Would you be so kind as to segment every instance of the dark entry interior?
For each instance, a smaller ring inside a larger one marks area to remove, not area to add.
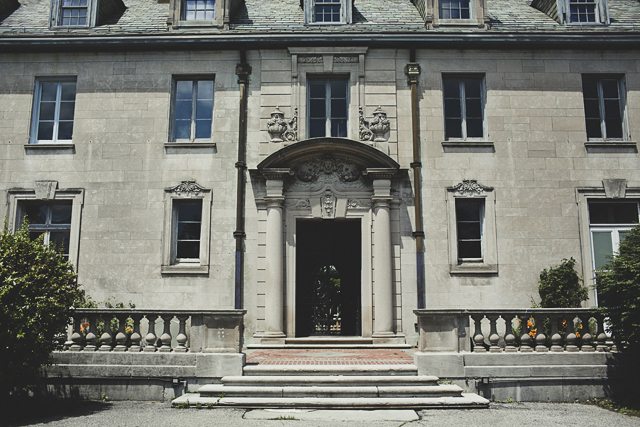
[[[301,337],[317,335],[330,335],[361,336],[361,228],[359,219],[339,220],[298,220],[296,232],[296,336]]]

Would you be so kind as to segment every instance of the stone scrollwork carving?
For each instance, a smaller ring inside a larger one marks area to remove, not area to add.
[[[301,63],[323,63],[323,57],[321,56],[298,56],[298,62]]]
[[[181,197],[194,197],[198,195],[204,188],[199,185],[194,181],[182,181],[180,184],[172,188],[171,192],[172,191],[177,195]]]
[[[371,207],[372,203],[370,199],[357,199],[349,198],[347,201],[347,209],[355,209]]]
[[[363,141],[384,142],[388,139],[384,137],[390,130],[390,122],[387,118],[386,112],[379,106],[373,113],[373,118],[371,121],[367,121],[364,117],[362,107],[360,107],[360,124],[359,128],[360,134],[360,139]]]
[[[362,174],[360,169],[356,164],[349,160],[345,159],[337,159],[330,154],[327,154],[322,157],[313,159],[301,165],[295,172],[298,179],[304,182],[310,182],[317,181],[323,175],[329,177],[335,174],[341,182],[353,182],[359,180]]]
[[[310,209],[311,207],[310,199],[308,198],[304,198],[306,199],[298,199],[288,200],[286,203],[286,208],[293,210],[303,210]]]
[[[359,61],[357,56],[334,56],[333,61],[335,63],[358,63]]]
[[[455,191],[461,195],[469,197],[481,195],[485,190],[489,189],[489,188],[477,183],[477,180],[464,180],[460,183],[456,184],[453,188]]]
[[[267,122],[267,130],[270,136],[271,142],[281,142],[285,140],[290,141],[297,141],[297,107],[295,108],[295,112],[293,118],[287,122],[284,118],[284,113],[278,107],[271,113],[271,117]]]

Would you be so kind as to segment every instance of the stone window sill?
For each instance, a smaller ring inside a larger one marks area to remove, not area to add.
[[[169,142],[164,144],[166,154],[194,153],[216,153],[216,142],[207,141],[205,142]]]
[[[71,143],[32,143],[30,144],[25,144],[24,146],[26,154],[75,154],[75,144]]]
[[[219,27],[220,25],[217,20],[201,20],[197,21],[195,20],[191,21],[181,20],[174,26],[175,29],[184,28],[206,28]]]
[[[450,274],[498,274],[498,266],[489,264],[468,262],[468,263],[457,264],[455,265],[450,265]]]
[[[476,18],[462,19],[440,19],[439,17],[437,24],[439,26],[449,26],[462,27],[460,26],[467,27],[477,27],[478,23]]]
[[[448,153],[494,153],[495,151],[494,143],[486,141],[442,141],[443,152]]]
[[[161,266],[161,275],[208,275],[209,271],[209,266],[196,264],[192,265],[184,264],[178,264],[174,265],[166,266]]]
[[[587,153],[637,153],[637,143],[629,141],[589,141],[585,142],[585,146]]]

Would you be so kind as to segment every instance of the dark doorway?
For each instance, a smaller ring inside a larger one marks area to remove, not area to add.
[[[361,336],[361,227],[359,218],[347,220],[298,220],[296,232],[296,336],[301,337],[321,335]]]

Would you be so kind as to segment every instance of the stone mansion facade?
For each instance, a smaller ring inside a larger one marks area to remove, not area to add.
[[[244,309],[244,343],[282,343],[287,338],[321,336],[370,338],[373,343],[417,343],[416,309],[530,307],[537,296],[538,272],[573,256],[587,285],[593,285],[592,271],[604,263],[639,217],[640,167],[636,139],[640,132],[640,3],[636,0],[71,0],[0,0],[0,212],[14,231],[27,217],[31,233],[59,246],[76,268],[81,285],[96,300],[130,301],[140,308],[207,309]],[[586,307],[597,305],[597,296],[591,289]]]

